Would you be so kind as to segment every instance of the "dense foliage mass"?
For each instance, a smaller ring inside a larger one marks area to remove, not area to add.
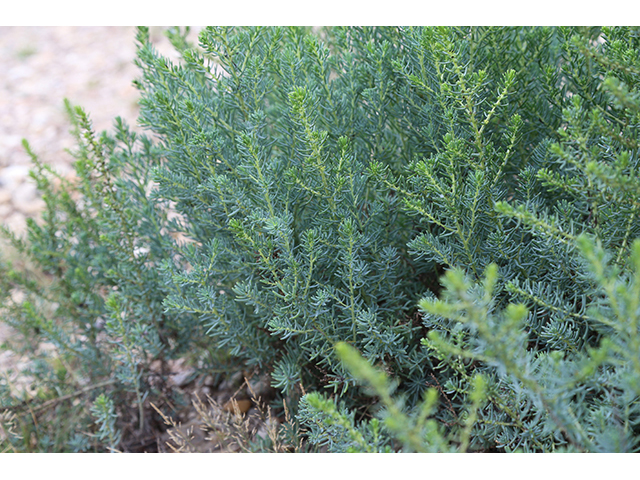
[[[220,375],[249,368],[268,375],[277,393],[271,404],[276,411],[290,405],[296,415],[287,421],[304,439],[306,448],[333,451],[638,451],[640,447],[640,192],[638,130],[640,126],[640,30],[631,28],[435,28],[206,28],[194,47],[177,28],[167,32],[183,60],[175,65],[155,51],[144,28],[137,35],[142,135],[117,120],[114,134],[96,134],[83,110],[70,108],[78,139],[77,184],[63,184],[35,158],[33,175],[48,205],[41,222],[30,222],[28,239],[8,238],[31,266],[0,265],[3,320],[25,333],[35,361],[30,369],[40,397],[87,427],[66,431],[20,414],[23,400],[0,379],[3,444],[13,449],[37,449],[80,451],[122,446],[130,417],[143,432],[150,404],[171,397],[171,389],[153,366],[190,354],[201,372]],[[43,340],[55,345],[55,354],[37,347]],[[89,401],[56,401],[78,395]]]

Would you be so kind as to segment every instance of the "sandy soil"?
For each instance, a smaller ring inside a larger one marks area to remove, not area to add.
[[[42,207],[34,187],[28,179],[30,160],[22,145],[22,139],[26,138],[39,158],[65,174],[70,172],[73,159],[64,150],[73,146],[63,101],[66,97],[73,104],[81,106],[88,112],[97,130],[110,129],[116,116],[120,116],[134,126],[138,112],[138,94],[131,82],[139,73],[133,62],[135,55],[135,27],[0,27],[0,60],[3,66],[0,76],[0,220],[19,233],[24,231],[24,217],[36,215]],[[163,34],[164,27],[151,27],[151,38],[161,52],[175,58],[172,47]]]

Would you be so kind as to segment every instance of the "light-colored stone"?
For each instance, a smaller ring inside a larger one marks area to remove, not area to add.
[[[26,297],[25,293],[22,291],[17,289],[13,289],[10,296],[12,301],[16,305],[22,304]]]
[[[28,202],[25,202],[16,207],[19,210],[28,217],[32,217],[39,218],[39,214],[42,212],[46,205],[42,198],[37,197],[32,200]]]
[[[258,397],[262,397],[272,389],[269,378],[265,376],[266,377],[255,377],[249,380],[249,393]]]
[[[30,168],[29,165],[10,165],[0,170],[0,188],[12,190],[18,185],[26,180],[28,176]]]
[[[0,220],[2,220],[9,216],[13,211],[13,206],[9,203],[4,203],[0,202]]]
[[[195,369],[191,368],[186,369],[181,371],[175,374],[170,376],[169,381],[169,385],[173,385],[179,387],[186,385],[192,378],[193,374],[195,373]]]
[[[24,213],[26,208],[28,210],[28,204],[32,202],[37,199],[37,188],[32,182],[28,181],[22,183],[14,188],[12,192],[11,199],[14,207]]]
[[[22,139],[19,135],[13,134],[4,135],[0,136],[0,148],[11,149],[18,147],[20,147]]]
[[[0,205],[8,204],[11,200],[11,193],[6,189],[0,189]]]

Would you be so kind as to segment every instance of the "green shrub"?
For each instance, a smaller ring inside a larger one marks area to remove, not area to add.
[[[79,417],[79,424],[92,423],[91,402],[71,403],[77,396],[96,395],[103,389],[115,390],[121,415],[131,402],[136,403],[137,429],[144,431],[144,399],[152,389],[157,393],[167,390],[166,378],[156,379],[153,389],[149,383],[151,362],[175,358],[203,343],[197,340],[204,332],[194,317],[166,315],[163,311],[163,301],[167,293],[156,263],[172,254],[174,242],[168,234],[174,222],[167,218],[168,210],[163,202],[152,201],[149,194],[151,165],[159,160],[159,152],[148,137],[134,133],[119,119],[115,122],[115,135],[95,135],[86,113],[66,103],[78,142],[75,153],[77,180],[73,182],[60,177],[32,154],[35,167],[31,173],[46,203],[41,224],[28,220],[28,238],[21,239],[5,228],[3,233],[13,243],[12,259],[25,260],[33,267],[25,271],[13,268],[10,261],[2,266],[0,285],[7,299],[3,304],[3,320],[23,334],[26,342],[15,342],[15,347],[27,351],[34,361],[30,371],[22,373],[31,377],[39,399],[51,402],[45,412],[58,418]],[[33,420],[27,415],[21,436],[12,447],[40,450],[83,450],[102,445],[87,439],[76,445],[78,428],[71,437],[47,431],[51,422]],[[1,407],[12,409],[21,408],[25,402],[24,393],[7,388]],[[24,300],[14,303],[15,292],[22,292]],[[42,344],[53,345],[54,349],[42,349]],[[68,400],[59,404],[55,398]]]
[[[535,49],[546,52],[537,57],[527,54],[504,67],[533,62],[537,68],[506,72],[503,87],[491,96],[485,73],[472,71],[474,57],[467,54],[483,47],[451,43],[451,36],[430,35],[422,50],[432,49],[438,83],[428,74],[410,79],[442,105],[443,117],[453,119],[443,131],[437,152],[408,164],[408,174],[397,177],[381,161],[371,167],[382,183],[400,195],[406,211],[424,220],[409,246],[415,256],[453,270],[443,279],[446,301],[436,302],[432,291],[419,304],[427,336],[423,341],[440,379],[435,383],[445,400],[437,418],[449,428],[449,441],[480,450],[496,449],[534,451],[638,451],[637,361],[639,357],[635,281],[635,253],[630,251],[631,240],[638,237],[637,196],[638,176],[637,143],[637,34],[627,29],[604,29],[602,45],[589,36],[578,37],[567,30],[546,31],[539,29],[525,35],[536,35]],[[466,422],[461,415],[474,402],[472,385],[479,372],[487,382],[489,395],[468,437],[458,438]],[[510,49],[499,40],[511,37],[505,29],[482,34],[481,39],[496,35],[508,58],[518,42]],[[513,111],[513,104],[523,105],[509,118],[493,123],[500,111]],[[603,259],[606,250],[613,256],[615,267],[608,268]],[[520,93],[509,106],[506,101],[510,87]],[[490,56],[493,69],[498,59]],[[540,68],[545,75],[534,78]]]
[[[210,358],[211,368],[250,366],[268,374],[280,393],[275,403],[301,399],[296,417],[312,445],[335,451],[559,451],[638,451],[639,352],[638,311],[638,171],[638,31],[627,28],[331,28],[316,32],[301,28],[206,28],[195,49],[177,29],[169,33],[183,60],[175,65],[155,51],[144,28],[137,32],[141,123],[153,136],[136,135],[118,121],[115,136],[96,137],[81,109],[76,112],[80,144],[78,198],[51,190],[39,163],[34,175],[48,202],[43,227],[30,223],[28,242],[13,242],[53,279],[45,292],[19,272],[8,276],[3,288],[29,291],[40,301],[7,306],[9,321],[54,343],[85,379],[113,382],[115,406],[101,409],[103,444],[112,448],[119,428],[106,420],[132,400],[138,408],[139,431],[144,429],[145,396],[163,390],[146,382],[151,361],[192,353]],[[356,385],[360,380],[372,386],[381,407]],[[361,362],[354,349],[384,374]]]

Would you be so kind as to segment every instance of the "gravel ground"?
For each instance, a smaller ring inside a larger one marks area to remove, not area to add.
[[[29,27],[2,27],[0,31],[0,56],[4,70],[0,77],[0,220],[19,233],[24,233],[25,217],[37,215],[43,205],[36,192],[35,186],[28,176],[30,160],[21,143],[25,137],[41,160],[52,165],[62,174],[70,174],[73,159],[65,150],[73,145],[73,139],[68,132],[70,126],[64,108],[63,99],[68,98],[73,104],[82,106],[89,113],[97,130],[110,129],[112,119],[119,115],[134,124],[137,114],[137,93],[131,83],[137,72],[132,62],[135,54],[134,29],[126,27],[59,27],[51,28]]]
[[[19,233],[24,233],[25,217],[37,215],[43,205],[28,175],[30,160],[21,143],[25,137],[38,157],[64,174],[71,174],[73,158],[64,150],[73,146],[73,139],[69,132],[70,124],[65,113],[63,99],[68,98],[72,104],[82,106],[88,113],[98,131],[110,129],[116,116],[120,116],[134,126],[138,112],[138,93],[132,85],[132,81],[139,73],[133,62],[135,55],[135,27],[0,27],[0,60],[3,67],[0,77],[0,220]],[[162,33],[164,27],[151,27],[151,38],[161,52],[174,58],[171,46]]]
[[[114,117],[121,116],[133,127],[138,114],[138,93],[131,82],[139,73],[133,62],[135,55],[135,27],[0,27],[0,62],[2,69],[0,76],[0,221],[20,235],[24,234],[26,217],[37,218],[44,204],[28,174],[31,162],[21,143],[23,138],[27,139],[40,160],[51,165],[63,175],[71,175],[73,159],[65,150],[74,145],[64,107],[63,99],[68,98],[72,104],[82,106],[89,115],[97,131],[111,129]],[[176,60],[173,48],[163,34],[164,27],[151,27],[151,39],[160,52]],[[23,363],[27,359],[16,359],[12,352],[0,350],[0,374]],[[9,328],[0,321],[0,346],[11,333]],[[190,39],[196,41],[198,28],[192,30]]]

